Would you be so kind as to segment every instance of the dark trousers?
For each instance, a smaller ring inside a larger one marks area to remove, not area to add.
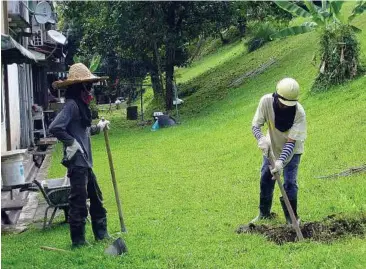
[[[102,193],[99,187],[92,169],[84,167],[77,166],[73,166],[68,169],[68,175],[70,179],[71,190],[69,197],[69,221],[70,227],[75,226],[84,226],[85,224],[88,213],[87,204],[87,198],[91,199],[90,200],[90,213],[92,221],[97,221],[101,219],[106,218],[106,210],[103,206],[103,200]]]
[[[298,187],[297,182],[297,174],[301,156],[300,154],[295,154],[289,163],[284,167],[283,171],[284,183],[283,185],[287,195],[288,195],[289,200],[297,200]],[[272,180],[272,175],[269,168],[269,161],[265,156],[263,159],[263,164],[261,170],[260,193],[260,198],[272,201],[273,193],[274,192],[275,180]]]

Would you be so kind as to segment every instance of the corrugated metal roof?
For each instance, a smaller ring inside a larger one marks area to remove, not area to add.
[[[11,36],[7,35],[1,34],[1,50],[2,62],[6,64],[10,64],[17,63],[17,64],[24,63],[33,63],[37,62],[36,56],[20,44],[14,40]]]

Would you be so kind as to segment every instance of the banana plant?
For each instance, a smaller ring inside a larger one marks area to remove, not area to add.
[[[101,56],[97,54],[95,54],[92,59],[90,65],[90,67],[89,68],[92,73],[96,71],[98,68],[100,64],[101,58]]]
[[[322,5],[320,8],[311,1],[303,1],[307,9],[306,10],[298,5],[288,1],[275,1],[276,5],[295,16],[296,17],[303,17],[310,20],[298,26],[289,27],[281,30],[275,34],[271,35],[271,39],[283,38],[291,35],[295,35],[302,34],[313,31],[320,28],[325,28],[331,24],[349,24],[355,32],[360,32],[360,29],[350,24],[355,17],[363,13],[366,9],[366,2],[362,0],[357,1],[350,16],[345,21],[344,15],[341,11],[344,1],[326,0],[322,0]]]
[[[98,68],[100,64],[101,58],[101,56],[97,54],[96,54],[94,55],[93,55],[89,68],[89,69],[92,73],[95,72]],[[74,55],[73,60],[75,63],[82,62],[83,62],[81,57],[79,57],[76,55]]]

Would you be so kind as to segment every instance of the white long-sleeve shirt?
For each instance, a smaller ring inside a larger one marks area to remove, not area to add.
[[[293,125],[290,129],[285,132],[278,131],[275,126],[275,115],[273,107],[273,103],[274,99],[272,94],[265,94],[261,99],[258,106],[252,122],[252,126],[255,126],[260,128],[264,126],[265,123],[267,123],[268,127],[267,137],[270,139],[272,147],[273,152],[276,159],[278,159],[282,151],[284,145],[288,140],[289,138],[296,141],[294,150],[291,156],[288,157],[287,160],[291,160],[293,154],[302,154],[304,151],[304,142],[306,138],[307,134],[307,128],[305,111],[300,103],[297,103],[296,108],[296,112]]]

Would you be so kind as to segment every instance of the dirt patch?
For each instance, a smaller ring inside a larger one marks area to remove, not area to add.
[[[366,216],[356,219],[350,219],[339,217],[333,215],[326,217],[322,222],[309,222],[301,224],[300,227],[304,238],[316,241],[329,242],[346,235],[363,236],[366,232]],[[250,233],[263,234],[270,240],[280,245],[289,242],[296,242],[296,231],[289,225],[272,226],[268,225],[256,225],[251,223],[246,225],[242,225],[235,231],[238,233]]]

